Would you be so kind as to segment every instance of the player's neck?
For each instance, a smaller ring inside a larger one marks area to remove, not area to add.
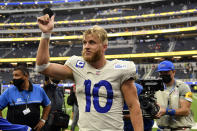
[[[105,58],[106,57],[102,58],[96,62],[89,63],[91,66],[97,69],[99,69],[105,66],[105,65],[107,61]]]

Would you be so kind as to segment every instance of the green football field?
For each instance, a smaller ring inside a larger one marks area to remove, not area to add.
[[[193,113],[194,111],[194,119],[196,123],[197,121],[197,93],[194,93],[193,96],[192,108],[191,106]],[[70,106],[66,104],[66,109],[67,113],[71,116],[72,112],[72,106]],[[5,119],[6,115],[7,109],[6,107],[3,111],[3,116]],[[67,96],[68,96],[66,93],[65,102],[67,101]],[[156,131],[158,129],[153,129],[153,131]],[[193,130],[191,131],[197,131],[197,129]],[[78,131],[78,128],[76,128],[76,131]],[[70,127],[70,125],[68,129],[69,131]],[[42,111],[42,108],[41,109]]]

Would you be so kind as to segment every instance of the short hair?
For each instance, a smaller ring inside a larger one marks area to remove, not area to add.
[[[90,28],[83,33],[83,38],[88,35],[91,34],[97,35],[100,41],[105,44],[108,45],[108,41],[107,32],[104,28],[97,25],[93,26],[92,28]]]
[[[28,75],[29,77],[29,71],[26,67],[22,66],[17,66],[19,67],[16,67],[15,66],[14,71],[19,70],[24,74],[22,75]]]

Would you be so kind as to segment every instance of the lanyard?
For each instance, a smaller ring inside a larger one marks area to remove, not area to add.
[[[173,86],[170,91],[168,97],[168,103],[167,107],[169,108],[170,102],[170,97],[172,93],[175,89],[175,84],[177,83],[174,83]],[[164,83],[164,88],[166,91],[167,88],[165,84]]]
[[[25,97],[22,92],[20,93],[23,98],[25,101],[26,105],[26,109],[27,109],[27,105],[29,100],[30,94],[29,92],[28,95],[26,99],[25,98]]]

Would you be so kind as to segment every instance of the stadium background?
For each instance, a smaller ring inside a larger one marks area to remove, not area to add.
[[[76,55],[81,55],[81,51],[82,47],[81,42],[81,38],[82,32],[93,25],[99,25],[103,27],[108,31],[109,43],[109,47],[106,53],[106,56],[109,60],[114,59],[133,60],[136,64],[139,78],[144,79],[157,79],[158,75],[155,71],[159,62],[165,59],[173,61],[177,70],[176,77],[189,84],[194,94],[194,101],[192,106],[195,116],[195,121],[197,122],[196,110],[197,104],[197,97],[195,93],[197,89],[197,66],[196,62],[197,56],[197,30],[197,1],[195,0],[50,0],[52,1],[44,0],[1,0],[0,5],[0,73],[1,93],[10,86],[10,82],[12,79],[12,74],[13,68],[17,65],[22,65],[27,66],[30,70],[30,77],[32,82],[36,84],[44,84],[44,76],[34,71],[36,51],[38,46],[41,33],[38,28],[36,21],[37,17],[42,15],[41,13],[44,8],[51,8],[55,13],[55,28],[51,40],[50,49],[51,61],[62,64],[66,61],[69,56]],[[65,87],[66,93],[73,82],[69,80],[65,80],[59,85]],[[66,109],[70,112],[71,106]]]

